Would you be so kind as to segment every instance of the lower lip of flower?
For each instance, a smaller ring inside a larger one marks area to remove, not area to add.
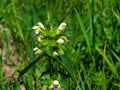
[[[53,90],[58,90],[58,87],[54,87]]]

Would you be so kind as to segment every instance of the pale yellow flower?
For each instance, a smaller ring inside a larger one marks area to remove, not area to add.
[[[37,47],[36,46],[33,50],[35,53],[35,55],[40,54],[42,54],[42,50]]]
[[[53,53],[53,57],[59,56],[58,55],[58,54],[55,50]]]
[[[65,29],[66,25],[66,23],[62,22],[64,23],[61,23],[57,29],[62,31],[63,30]]]
[[[54,87],[59,86],[59,81],[58,80],[54,80],[53,83],[53,85]]]
[[[40,22],[38,22],[37,25],[38,25],[40,29],[44,30],[45,29],[44,25]]]
[[[57,43],[62,44],[64,43],[64,40],[61,38],[60,37],[57,41]]]

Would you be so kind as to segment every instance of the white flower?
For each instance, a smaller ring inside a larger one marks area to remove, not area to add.
[[[68,41],[67,37],[63,36],[59,37],[63,39],[64,39],[67,43]]]
[[[33,26],[32,29],[35,30],[40,28],[37,26]]]
[[[53,82],[49,87],[49,89],[58,88],[60,88],[60,85],[58,80],[54,80]]]
[[[44,30],[45,29],[44,25],[40,22],[37,23],[37,24],[40,28],[40,29]]]
[[[57,41],[57,43],[62,44],[64,43],[64,40],[61,38],[60,37]]]
[[[53,89],[54,87],[52,83],[49,87],[49,89]]]
[[[39,34],[39,29],[35,29],[34,32],[36,35]]]
[[[35,51],[35,55],[40,54],[42,54],[42,50],[41,50],[37,47],[36,47],[32,50]]]
[[[39,38],[38,36],[38,41],[41,42],[42,41],[40,36]]]
[[[39,34],[40,29],[39,26],[35,26],[31,28],[33,29],[35,34]]]
[[[63,30],[65,29],[66,25],[66,23],[62,22],[64,23],[61,23],[57,29],[62,31]]]
[[[59,56],[58,55],[58,54],[55,50],[53,53],[53,57]]]
[[[41,42],[44,37],[45,36],[40,35],[38,38],[38,41]]]
[[[36,47],[32,50],[34,51],[38,50],[38,47]]]
[[[58,80],[54,80],[53,82],[53,86],[59,86],[59,81]]]

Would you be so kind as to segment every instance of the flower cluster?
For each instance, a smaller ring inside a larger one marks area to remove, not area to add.
[[[54,80],[50,86],[49,89],[58,90],[60,87],[59,81],[58,80]]]
[[[63,55],[64,53],[63,49],[65,48],[63,44],[66,44],[67,40],[68,42],[67,38],[64,33],[64,30],[66,26],[66,22],[65,24],[64,22],[59,25],[57,29],[52,28],[50,29],[46,29],[42,23],[40,22],[38,22],[37,25],[36,25],[32,28],[34,31],[38,46],[33,49],[33,50],[35,53],[35,55],[42,55],[44,51],[45,52],[48,53],[46,54],[53,56],[51,57],[55,57],[59,55]],[[50,51],[50,55],[49,53]]]

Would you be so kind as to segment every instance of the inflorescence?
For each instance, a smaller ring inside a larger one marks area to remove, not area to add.
[[[53,54],[49,54],[53,57],[55,57],[59,55],[63,55],[64,53],[63,49],[65,48],[63,44],[65,44],[68,40],[64,33],[64,30],[66,26],[66,22],[65,24],[64,22],[59,25],[57,29],[51,28],[50,30],[46,29],[42,23],[40,22],[38,22],[37,25],[36,25],[32,28],[34,31],[35,36],[37,41],[37,48],[36,46],[33,50],[35,53],[35,55],[42,55],[44,52],[45,47],[46,49],[51,50],[51,53]]]

